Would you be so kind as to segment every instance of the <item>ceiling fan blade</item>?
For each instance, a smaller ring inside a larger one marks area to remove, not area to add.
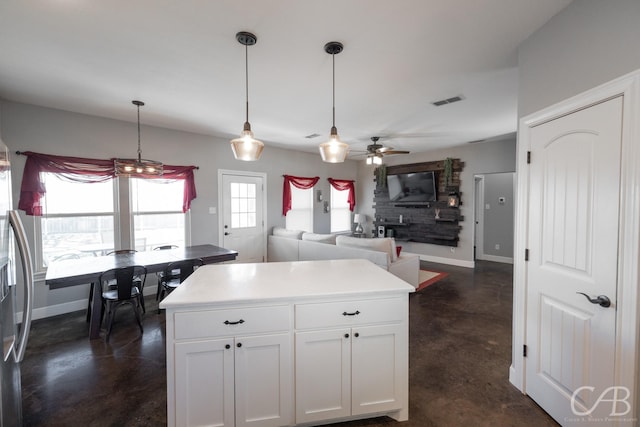
[[[393,147],[385,146],[376,149],[376,152],[381,153],[385,153],[389,151],[394,150]]]
[[[402,154],[409,154],[410,152],[411,151],[399,150],[387,150],[381,153],[385,155]]]

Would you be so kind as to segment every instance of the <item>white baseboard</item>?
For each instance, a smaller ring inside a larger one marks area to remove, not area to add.
[[[507,257],[491,255],[483,254],[482,257],[478,257],[479,260],[483,260],[502,263],[511,264],[513,264],[513,258],[511,257]]]
[[[86,299],[79,300],[43,307],[35,308],[32,313],[32,320],[36,320],[73,312],[77,311],[86,310],[88,306],[88,298]],[[157,285],[152,286],[145,286],[144,295],[156,295]],[[18,312],[15,319],[22,320],[22,312]]]
[[[421,254],[418,254],[421,260],[425,261],[438,263],[457,266],[469,268],[474,268],[475,266],[474,261],[469,261],[440,257],[433,256]]]

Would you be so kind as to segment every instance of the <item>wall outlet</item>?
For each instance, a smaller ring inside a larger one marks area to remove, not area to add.
[[[495,250],[500,250],[500,244],[495,244]]]

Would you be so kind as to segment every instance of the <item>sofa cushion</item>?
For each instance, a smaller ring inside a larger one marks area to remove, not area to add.
[[[302,234],[302,240],[319,242],[320,243],[334,244],[335,246],[336,240],[336,234],[322,234],[306,232]]]
[[[336,236],[336,246],[345,246],[387,253],[389,260],[394,260],[395,250],[392,246],[393,238],[362,238],[347,236]]]
[[[305,232],[301,230],[292,230],[275,226],[272,233],[275,237],[276,236],[300,240],[302,235]]]

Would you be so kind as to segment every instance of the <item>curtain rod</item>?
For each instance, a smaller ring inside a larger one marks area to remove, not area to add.
[[[15,150],[15,154],[20,155],[26,155],[25,152],[17,150],[16,152]],[[200,169],[199,166],[195,166],[195,169],[198,170]]]

